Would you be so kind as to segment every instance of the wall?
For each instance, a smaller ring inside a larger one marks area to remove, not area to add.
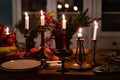
[[[5,26],[12,27],[12,0],[0,0],[0,24],[3,24]]]

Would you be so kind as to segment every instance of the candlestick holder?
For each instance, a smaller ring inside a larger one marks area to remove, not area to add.
[[[64,73],[70,71],[66,68],[65,67],[65,63],[64,65],[65,59],[65,57],[67,57],[71,55],[72,55],[72,51],[68,50],[59,49],[55,49],[54,52],[54,54],[60,58],[62,64],[60,69],[57,69],[57,73],[58,72]]]
[[[84,50],[84,44],[83,46],[84,41],[82,37],[78,37],[77,44],[77,46],[75,56],[75,60],[78,65],[79,63],[79,67],[82,68],[82,64],[85,62],[86,58]]]
[[[62,46],[63,50],[67,50],[67,48],[66,43],[67,45],[66,40],[66,29],[63,29],[63,48]]]
[[[93,66],[96,66],[97,65],[96,58],[96,46],[97,40],[92,40],[93,46]]]
[[[39,29],[39,31],[41,34],[41,42],[40,46],[41,48],[36,54],[36,58],[41,59],[47,59],[47,56],[46,58],[45,54],[44,50],[45,52],[45,47],[44,36],[44,32],[49,29],[45,26],[41,26]]]
[[[64,65],[65,59],[65,57],[67,57],[71,55],[72,55],[72,51],[67,49],[66,42],[66,29],[63,29],[63,34],[62,38],[63,40],[62,49],[57,49],[53,50],[54,55],[58,56],[60,59],[62,64],[60,69],[57,70],[57,72],[59,72],[64,73],[70,71],[66,68],[65,67],[65,63]]]
[[[30,53],[29,44],[29,36],[30,38],[29,30],[27,29],[25,29],[25,33],[24,37],[25,37],[26,49],[24,56],[24,57],[28,57]]]
[[[84,41],[83,37],[78,37],[77,41],[77,45],[75,55],[74,57],[75,63],[74,62],[71,68],[73,70],[77,70],[77,71],[86,69],[90,69],[91,68],[91,64],[87,63],[86,61],[86,57],[84,49]]]

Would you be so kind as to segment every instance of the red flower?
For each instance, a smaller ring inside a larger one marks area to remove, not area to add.
[[[4,26],[0,24],[0,46],[4,47],[9,46],[11,46],[15,43],[16,35],[14,32],[10,32],[9,36],[6,36]]]
[[[38,26],[39,27],[42,25],[39,23]]]
[[[1,23],[0,25],[0,37],[3,33],[4,31],[4,27]]]
[[[55,37],[59,36],[57,37],[61,37],[63,33],[62,28],[62,23],[61,22],[54,19],[54,12],[50,12],[48,13],[44,13],[45,19],[45,25],[46,27],[50,27],[51,31],[52,29],[51,33],[51,37],[54,36]],[[38,26],[41,26],[41,22],[40,24],[41,21],[40,20],[40,15],[38,16],[37,14],[37,17],[39,20]]]

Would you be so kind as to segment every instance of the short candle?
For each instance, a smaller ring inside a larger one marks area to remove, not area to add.
[[[9,35],[9,29],[10,28],[6,27],[6,35]]]
[[[62,16],[63,20],[62,21],[62,28],[65,29],[66,29],[66,21],[64,13]]]
[[[82,28],[79,28],[78,35],[78,37],[82,37]]]

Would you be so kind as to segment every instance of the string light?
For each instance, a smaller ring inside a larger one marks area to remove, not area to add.
[[[65,5],[64,3],[64,8],[68,9],[69,7],[70,9],[70,6],[67,2]],[[58,4],[57,7],[59,10],[63,8],[62,4]],[[76,11],[78,11],[78,7],[77,6],[73,6],[73,10]]]
[[[78,7],[76,6],[73,7],[74,11],[78,11]]]
[[[58,9],[62,9],[62,5],[60,4],[58,4],[57,7]]]
[[[66,3],[65,6],[65,8],[69,8],[69,4]]]

